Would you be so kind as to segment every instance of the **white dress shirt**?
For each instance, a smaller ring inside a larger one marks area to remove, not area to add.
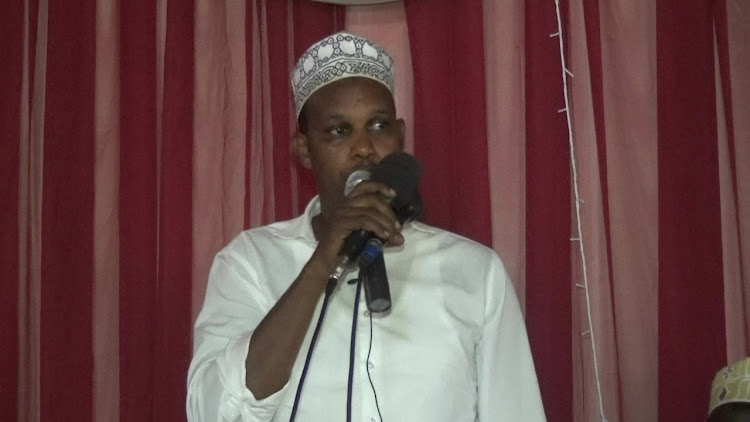
[[[525,421],[545,421],[545,417],[521,311],[513,287],[498,256],[491,249],[449,232],[415,222],[406,225],[402,232],[406,242],[400,247],[386,248],[385,259],[393,306],[387,315],[372,317],[372,334],[363,292],[358,309],[353,384],[352,421],[376,421],[380,419],[367,373],[369,369],[383,421]],[[299,218],[243,232],[216,256],[209,278],[205,301],[194,330],[194,353],[188,376],[187,412],[189,421],[288,421],[309,344],[323,302],[321,297],[287,384],[281,390],[260,401],[245,386],[245,363],[249,342],[255,328],[295,279],[317,246],[310,220],[320,209],[317,197]],[[306,378],[296,420],[300,421],[345,421],[350,343],[356,286],[341,282],[331,297]],[[345,280],[356,278],[356,271],[351,271]]]

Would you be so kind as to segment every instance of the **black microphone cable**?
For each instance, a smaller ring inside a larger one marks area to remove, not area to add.
[[[290,417],[290,422],[294,422],[298,407],[301,397],[302,390],[313,352],[328,304],[330,297],[338,282],[338,279],[334,278],[329,278],[319,316],[308,350],[305,363],[303,369],[295,396],[295,399]]]
[[[325,294],[316,326],[308,350],[305,362],[295,395],[295,399],[290,417],[290,422],[294,422],[296,417],[297,412],[305,379],[307,374],[318,335],[326,312],[330,297],[337,284],[338,280],[334,278],[330,278],[326,287]],[[351,415],[353,384],[354,358],[356,339],[357,318],[359,309],[360,296],[363,279],[361,275],[364,271],[360,271],[360,277],[350,280],[348,284],[356,284],[356,288],[355,299],[353,309],[353,316],[350,347],[350,353],[349,372],[347,386],[347,421],[351,422]],[[369,366],[366,366],[368,378],[373,393],[378,414],[381,422],[383,421],[375,388],[369,370]],[[369,362],[373,338],[373,329],[372,314],[371,311],[369,315],[370,331],[368,353],[365,365]]]
[[[347,391],[346,418],[347,422],[351,422],[352,393],[353,391],[353,378],[355,355],[356,333],[359,305],[362,280],[362,271],[360,271],[360,276],[356,279],[349,282],[356,282],[356,290],[353,309],[352,327],[350,341],[349,371],[348,374]]]

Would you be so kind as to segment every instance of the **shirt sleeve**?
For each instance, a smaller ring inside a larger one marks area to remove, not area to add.
[[[246,386],[246,368],[245,363],[249,343],[254,330],[262,320],[272,305],[260,285],[251,266],[242,257],[222,252],[216,257],[210,272],[204,304],[194,329],[194,345],[193,356],[188,374],[188,388],[186,404],[188,421],[262,422],[271,420],[288,390],[288,383],[279,391],[259,401]]]
[[[533,422],[546,420],[524,321],[515,291],[499,258],[493,254],[493,262],[488,268],[485,283],[485,322],[477,350],[478,414],[480,421],[522,421]]]

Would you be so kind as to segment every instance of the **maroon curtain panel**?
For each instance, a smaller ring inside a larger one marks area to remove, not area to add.
[[[85,1],[72,1],[64,3],[50,2],[49,9],[45,112],[42,223],[42,244],[41,275],[43,282],[41,288],[41,420],[54,420],[63,415],[70,420],[90,420],[93,409],[92,391],[93,365],[92,320],[94,165],[95,4]]]
[[[572,336],[579,334],[569,331],[572,323],[571,236],[571,199],[570,154],[565,114],[557,111],[565,107],[561,83],[561,65],[558,38],[549,36],[558,31],[557,20],[546,2],[526,2],[526,233],[526,322],[547,418],[552,421],[572,421]],[[561,15],[567,16],[567,1],[561,3]]]
[[[726,363],[726,346],[724,312],[722,252],[720,209],[714,56],[713,3],[701,0],[658,0],[657,5],[658,156],[659,250],[659,420],[699,420],[706,412],[707,395],[714,373]]]
[[[153,358],[154,370],[154,408],[152,420],[181,420],[185,418],[186,372],[190,362],[192,346],[191,305],[192,254],[193,152],[194,43],[195,11],[193,2],[169,2],[167,7],[166,44],[164,71],[164,96],[160,168],[158,265],[158,277],[156,301],[156,338]]]
[[[0,196],[6,204],[0,208],[0,230],[3,234],[0,238],[0,265],[6,277],[0,285],[0,320],[7,324],[0,334],[0,385],[0,420],[17,420],[18,380],[18,291],[19,269],[19,229],[18,224],[19,180],[20,124],[22,93],[23,59],[24,2],[19,0],[8,1],[0,18],[0,25],[3,29],[3,35],[0,39],[0,51],[4,52],[5,59],[0,74],[0,113],[0,125],[3,129],[0,133],[0,180],[5,181],[0,187]]]
[[[414,81],[414,125],[415,153],[422,165],[421,193],[424,199],[424,221],[456,232],[486,245],[491,243],[491,228],[487,151],[487,137],[483,29],[481,24],[467,25],[463,22],[482,22],[482,2],[478,0],[458,2],[447,0],[429,1],[405,1],[414,75],[420,75]]]
[[[123,421],[150,420],[155,408],[155,362],[157,326],[157,296],[159,292],[157,273],[158,246],[157,241],[157,192],[158,182],[157,171],[156,34],[156,2],[152,0],[143,2],[119,2],[120,36],[120,154],[119,203],[119,312],[120,416]]]

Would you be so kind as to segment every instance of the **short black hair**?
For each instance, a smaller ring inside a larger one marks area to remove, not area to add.
[[[307,111],[307,104],[305,104],[300,111],[298,118],[297,117],[297,122],[300,132],[304,134],[307,134],[309,128],[308,124]]]
[[[713,410],[709,416],[708,422],[722,422],[745,421],[750,419],[750,403],[744,402],[729,402],[720,405]]]

